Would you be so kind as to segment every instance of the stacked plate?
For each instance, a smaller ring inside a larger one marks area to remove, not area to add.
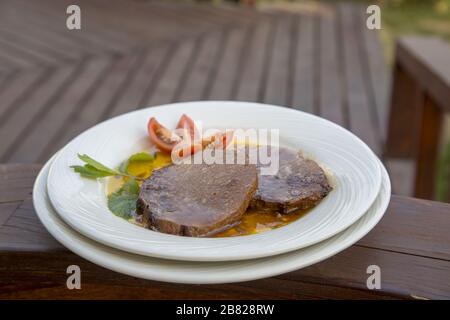
[[[345,129],[324,119],[292,109],[253,103],[213,101],[181,103],[144,109],[119,116],[99,124],[79,135],[49,160],[40,173],[35,183],[33,196],[35,208],[40,219],[51,234],[66,247],[87,260],[112,270],[133,276],[154,280],[185,283],[220,283],[244,281],[268,277],[302,268],[326,259],[352,245],[370,231],[382,217],[390,200],[390,182],[387,172],[377,157],[361,140]],[[115,167],[129,155],[149,148],[146,129],[148,119],[153,116],[169,127],[174,127],[183,112],[212,128],[239,128],[278,129],[281,144],[301,151],[321,165],[329,175],[333,188],[330,194],[305,216],[287,226],[258,234],[238,237],[220,238],[195,238],[176,236],[152,231],[133,224],[112,214],[108,209],[104,180],[83,179],[69,167],[78,163],[77,154],[86,154],[110,167]]]

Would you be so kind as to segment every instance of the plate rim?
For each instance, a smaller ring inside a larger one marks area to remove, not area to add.
[[[245,275],[236,276],[236,273],[229,273],[227,277],[219,273],[211,278],[211,274],[205,277],[205,271],[201,271],[194,277],[178,271],[172,271],[171,275],[162,275],[152,271],[151,264],[146,261],[166,264],[164,270],[178,263],[193,265],[212,265],[223,264],[219,262],[180,261],[169,260],[139,255],[121,251],[96,242],[72,229],[59,215],[53,208],[48,196],[46,188],[46,181],[41,182],[48,175],[49,167],[54,157],[46,163],[37,176],[33,189],[33,205],[40,221],[52,236],[66,248],[85,259],[110,270],[124,274],[149,280],[190,284],[215,284],[248,281],[270,277],[301,269],[322,261],[348,248],[369,233],[378,223],[384,215],[390,202],[391,194],[391,185],[389,177],[385,168],[378,158],[379,164],[382,171],[385,191],[380,205],[372,218],[362,226],[351,226],[337,235],[309,247],[270,257],[249,260],[257,263],[251,266],[251,270],[264,269],[258,272],[249,272]],[[303,258],[296,255],[324,244],[326,246],[319,249],[318,257],[312,258],[305,262]],[[53,209],[56,219],[60,221],[63,227],[50,223],[49,213],[39,204],[41,196],[44,202]],[[225,262],[220,269],[222,273],[225,268],[231,265],[237,266],[238,269],[246,267],[249,261],[243,260]],[[139,260],[145,261],[146,267],[133,269],[128,262],[128,257],[134,257]],[[78,241],[84,242],[88,246],[79,246],[77,241],[73,241],[72,236],[68,235],[67,229],[78,237]],[[334,243],[339,235],[348,234],[344,241]],[[89,245],[99,250],[98,254],[90,252]],[[330,248],[334,245],[333,249],[325,254],[320,255],[320,251],[324,252],[326,248]],[[290,261],[282,261],[290,257],[295,257]],[[124,260],[118,263],[117,257]],[[367,212],[359,219],[363,219]],[[377,199],[381,196],[379,191]]]
[[[276,250],[272,249],[270,254],[263,250],[253,253],[242,253],[237,250],[231,254],[224,256],[216,255],[212,257],[206,253],[200,254],[197,251],[195,256],[188,252],[162,252],[157,250],[137,248],[130,248],[130,246],[121,244],[116,239],[109,237],[101,237],[95,232],[89,228],[84,228],[76,221],[72,221],[70,217],[62,214],[55,209],[63,220],[80,233],[96,241],[117,249],[127,252],[142,255],[166,259],[192,261],[230,261],[245,260],[251,258],[259,258],[281,254],[309,246],[331,237],[344,230],[357,221],[370,207],[375,200],[381,187],[381,169],[377,167],[376,177],[377,179],[373,194],[368,198],[371,200],[364,204],[361,214],[354,216],[345,223],[345,225],[335,229],[335,230],[312,241],[296,245],[292,245],[280,248]],[[68,143],[56,156],[53,162],[54,164],[60,158],[64,149],[74,140],[99,126],[118,118],[135,113],[144,112],[157,108],[161,109],[173,106],[180,106],[190,105],[195,107],[204,104],[244,104],[257,106],[259,108],[265,108],[269,109],[278,108],[282,109],[286,112],[297,113],[301,113],[307,117],[311,117],[346,133],[353,139],[372,156],[375,161],[379,159],[370,148],[358,137],[348,130],[328,120],[315,115],[291,108],[267,104],[241,101],[192,101],[190,102],[180,102],[135,110],[115,117],[99,123],[84,131]],[[51,191],[48,196],[54,207],[54,202]],[[52,176],[54,166],[51,166],[49,176]]]

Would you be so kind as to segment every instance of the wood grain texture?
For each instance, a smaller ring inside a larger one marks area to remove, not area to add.
[[[359,9],[348,5],[344,10],[345,24],[337,7],[327,5],[325,12],[262,11],[233,6],[219,6],[151,1],[99,0],[79,0],[83,13],[83,32],[72,32],[60,27],[66,23],[63,13],[70,1],[42,0],[39,4],[25,0],[3,3],[0,18],[0,157],[3,162],[43,162],[79,133],[103,120],[138,108],[180,101],[203,99],[242,100],[280,104],[323,116],[345,126],[364,139],[378,152],[381,147],[377,129],[373,125],[375,115],[383,115],[384,73],[379,66],[382,53],[373,34],[367,36],[361,28]],[[430,273],[417,278],[424,282],[429,281],[432,285],[423,290],[421,281],[413,289],[426,297],[437,298],[448,296],[448,288],[437,280],[448,270],[447,238],[439,232],[449,226],[439,214],[439,227],[418,229],[404,222],[404,210],[393,222],[402,232],[396,233],[389,229],[389,220],[380,231],[337,257],[313,267],[274,278],[238,284],[214,286],[184,286],[146,281],[121,275],[96,266],[67,251],[46,232],[34,213],[30,196],[33,181],[40,165],[0,165],[0,298],[306,298],[412,298],[406,280],[418,273]],[[387,267],[386,290],[368,291],[365,287],[365,266],[373,261],[382,263]],[[65,289],[66,266],[77,263],[83,270],[83,291],[76,292]],[[420,264],[422,268],[414,268],[396,283],[395,263],[401,263],[404,255],[409,257],[406,263]],[[434,232],[441,236],[410,238],[420,229]],[[414,206],[418,223],[427,223],[420,213],[427,205],[421,203]],[[405,208],[408,199],[399,199],[398,206]],[[392,237],[384,238],[385,229],[394,233]],[[370,71],[371,83],[362,76]],[[344,275],[347,267],[353,275]]]
[[[407,158],[412,158],[417,154],[417,150],[420,128],[420,123],[424,100],[425,98],[423,89],[418,84],[411,76],[401,65],[397,64],[394,68],[393,73],[393,85],[390,103],[390,111],[387,138],[384,153],[384,157]],[[403,123],[408,125],[402,125]]]
[[[97,266],[69,252],[48,234],[35,215],[30,196],[31,186],[40,166],[20,165],[2,166],[1,182],[14,188],[14,183],[20,183],[22,189],[28,188],[28,192],[21,192],[21,198],[0,200],[0,298],[41,299],[62,298],[69,299],[73,298],[158,299],[238,299],[242,298],[305,299],[415,299],[419,298],[436,299],[450,298],[450,250],[448,245],[450,241],[450,220],[446,218],[450,213],[450,205],[430,201],[394,196],[383,219],[369,234],[352,247],[322,262],[306,268],[272,278],[236,284],[218,285],[180,285],[141,280],[113,272]],[[72,264],[80,265],[82,272],[82,291],[68,291],[64,285],[67,278],[66,267]],[[366,270],[369,265],[379,265],[382,273],[382,290],[368,290],[366,286],[367,275]],[[29,172],[27,181],[18,179],[18,173]]]
[[[397,48],[397,59],[401,64],[412,76],[439,106],[445,110],[450,112],[450,45],[442,39],[429,37],[415,37],[411,36],[401,38],[398,43]]]
[[[384,156],[408,158],[416,164],[414,188],[414,196],[422,198],[435,199],[436,171],[441,135],[441,125],[443,121],[444,113],[450,111],[450,46],[440,39],[423,37],[402,37],[397,43],[394,73],[394,84],[391,101],[388,137]]]
[[[22,60],[5,62],[9,67],[0,79],[0,162],[43,162],[80,132],[103,120],[138,108],[178,101],[213,99],[265,102],[287,106],[320,115],[345,126],[367,141],[377,153],[381,146],[378,139],[377,113],[370,109],[386,107],[382,103],[385,93],[384,70],[378,67],[382,53],[373,34],[365,37],[359,7],[345,6],[343,11],[338,7],[328,4],[323,12],[288,12],[280,10],[262,11],[231,6],[218,6],[164,3],[149,1],[116,0],[108,2],[109,11],[102,10],[105,0],[81,1],[85,14],[86,32],[71,32],[60,27],[65,18],[58,13],[71,1],[44,0],[39,5],[22,0],[5,4],[0,16],[0,44],[7,43],[14,46],[14,53],[0,49],[0,58]],[[363,77],[363,73],[377,72],[370,83]],[[20,19],[27,19],[27,25],[17,25]],[[341,10],[346,18],[340,19]]]
[[[365,73],[362,46],[358,30],[365,27],[359,17],[359,7],[355,7],[348,4],[343,4],[338,7],[340,26],[340,35],[342,39],[341,52],[343,58],[344,74],[344,86],[346,111],[349,119],[349,129],[363,140],[376,154],[380,154],[381,150],[381,144],[380,133],[377,125],[377,120],[373,118],[367,86],[365,84]]]

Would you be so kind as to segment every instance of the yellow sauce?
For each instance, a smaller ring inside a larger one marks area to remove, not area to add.
[[[227,230],[214,235],[213,237],[229,237],[249,235],[255,234],[282,227],[297,220],[306,214],[309,210],[299,210],[286,214],[282,214],[266,212],[262,210],[248,210],[244,215],[240,223]],[[143,178],[147,178],[152,175],[153,170],[161,168],[172,164],[170,155],[161,152],[157,152],[153,161],[138,161],[130,163],[128,167],[129,174]],[[118,190],[129,178],[123,177],[112,177],[107,181],[106,188],[106,192],[108,195]],[[145,227],[141,222],[139,218],[132,217],[129,222]]]
[[[213,237],[231,237],[248,235],[255,234],[282,227],[297,220],[306,214],[309,210],[299,210],[286,214],[273,213],[260,210],[255,210],[249,209],[244,215],[239,224],[229,229],[214,235]]]
[[[149,178],[153,170],[161,168],[171,164],[171,156],[161,152],[156,152],[154,161],[139,161],[131,162],[128,166],[128,173],[134,176],[142,178]],[[111,177],[106,184],[106,192],[108,195],[118,190],[129,178],[123,177]],[[142,183],[138,181],[139,185]]]

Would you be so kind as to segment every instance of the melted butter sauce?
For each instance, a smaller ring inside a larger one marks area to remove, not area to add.
[[[229,237],[242,236],[256,234],[285,226],[299,219],[306,214],[310,210],[299,210],[291,212],[287,214],[283,214],[267,212],[263,210],[257,210],[249,209],[238,224],[226,230],[213,235],[212,237]],[[152,171],[172,164],[170,155],[161,152],[157,152],[153,161],[139,161],[130,163],[128,167],[128,172],[132,175],[143,178],[151,177]],[[113,177],[108,179],[106,186],[106,192],[108,195],[118,190],[129,178],[123,177]],[[127,221],[143,227],[146,227],[141,221],[139,216],[133,215],[133,217]]]

